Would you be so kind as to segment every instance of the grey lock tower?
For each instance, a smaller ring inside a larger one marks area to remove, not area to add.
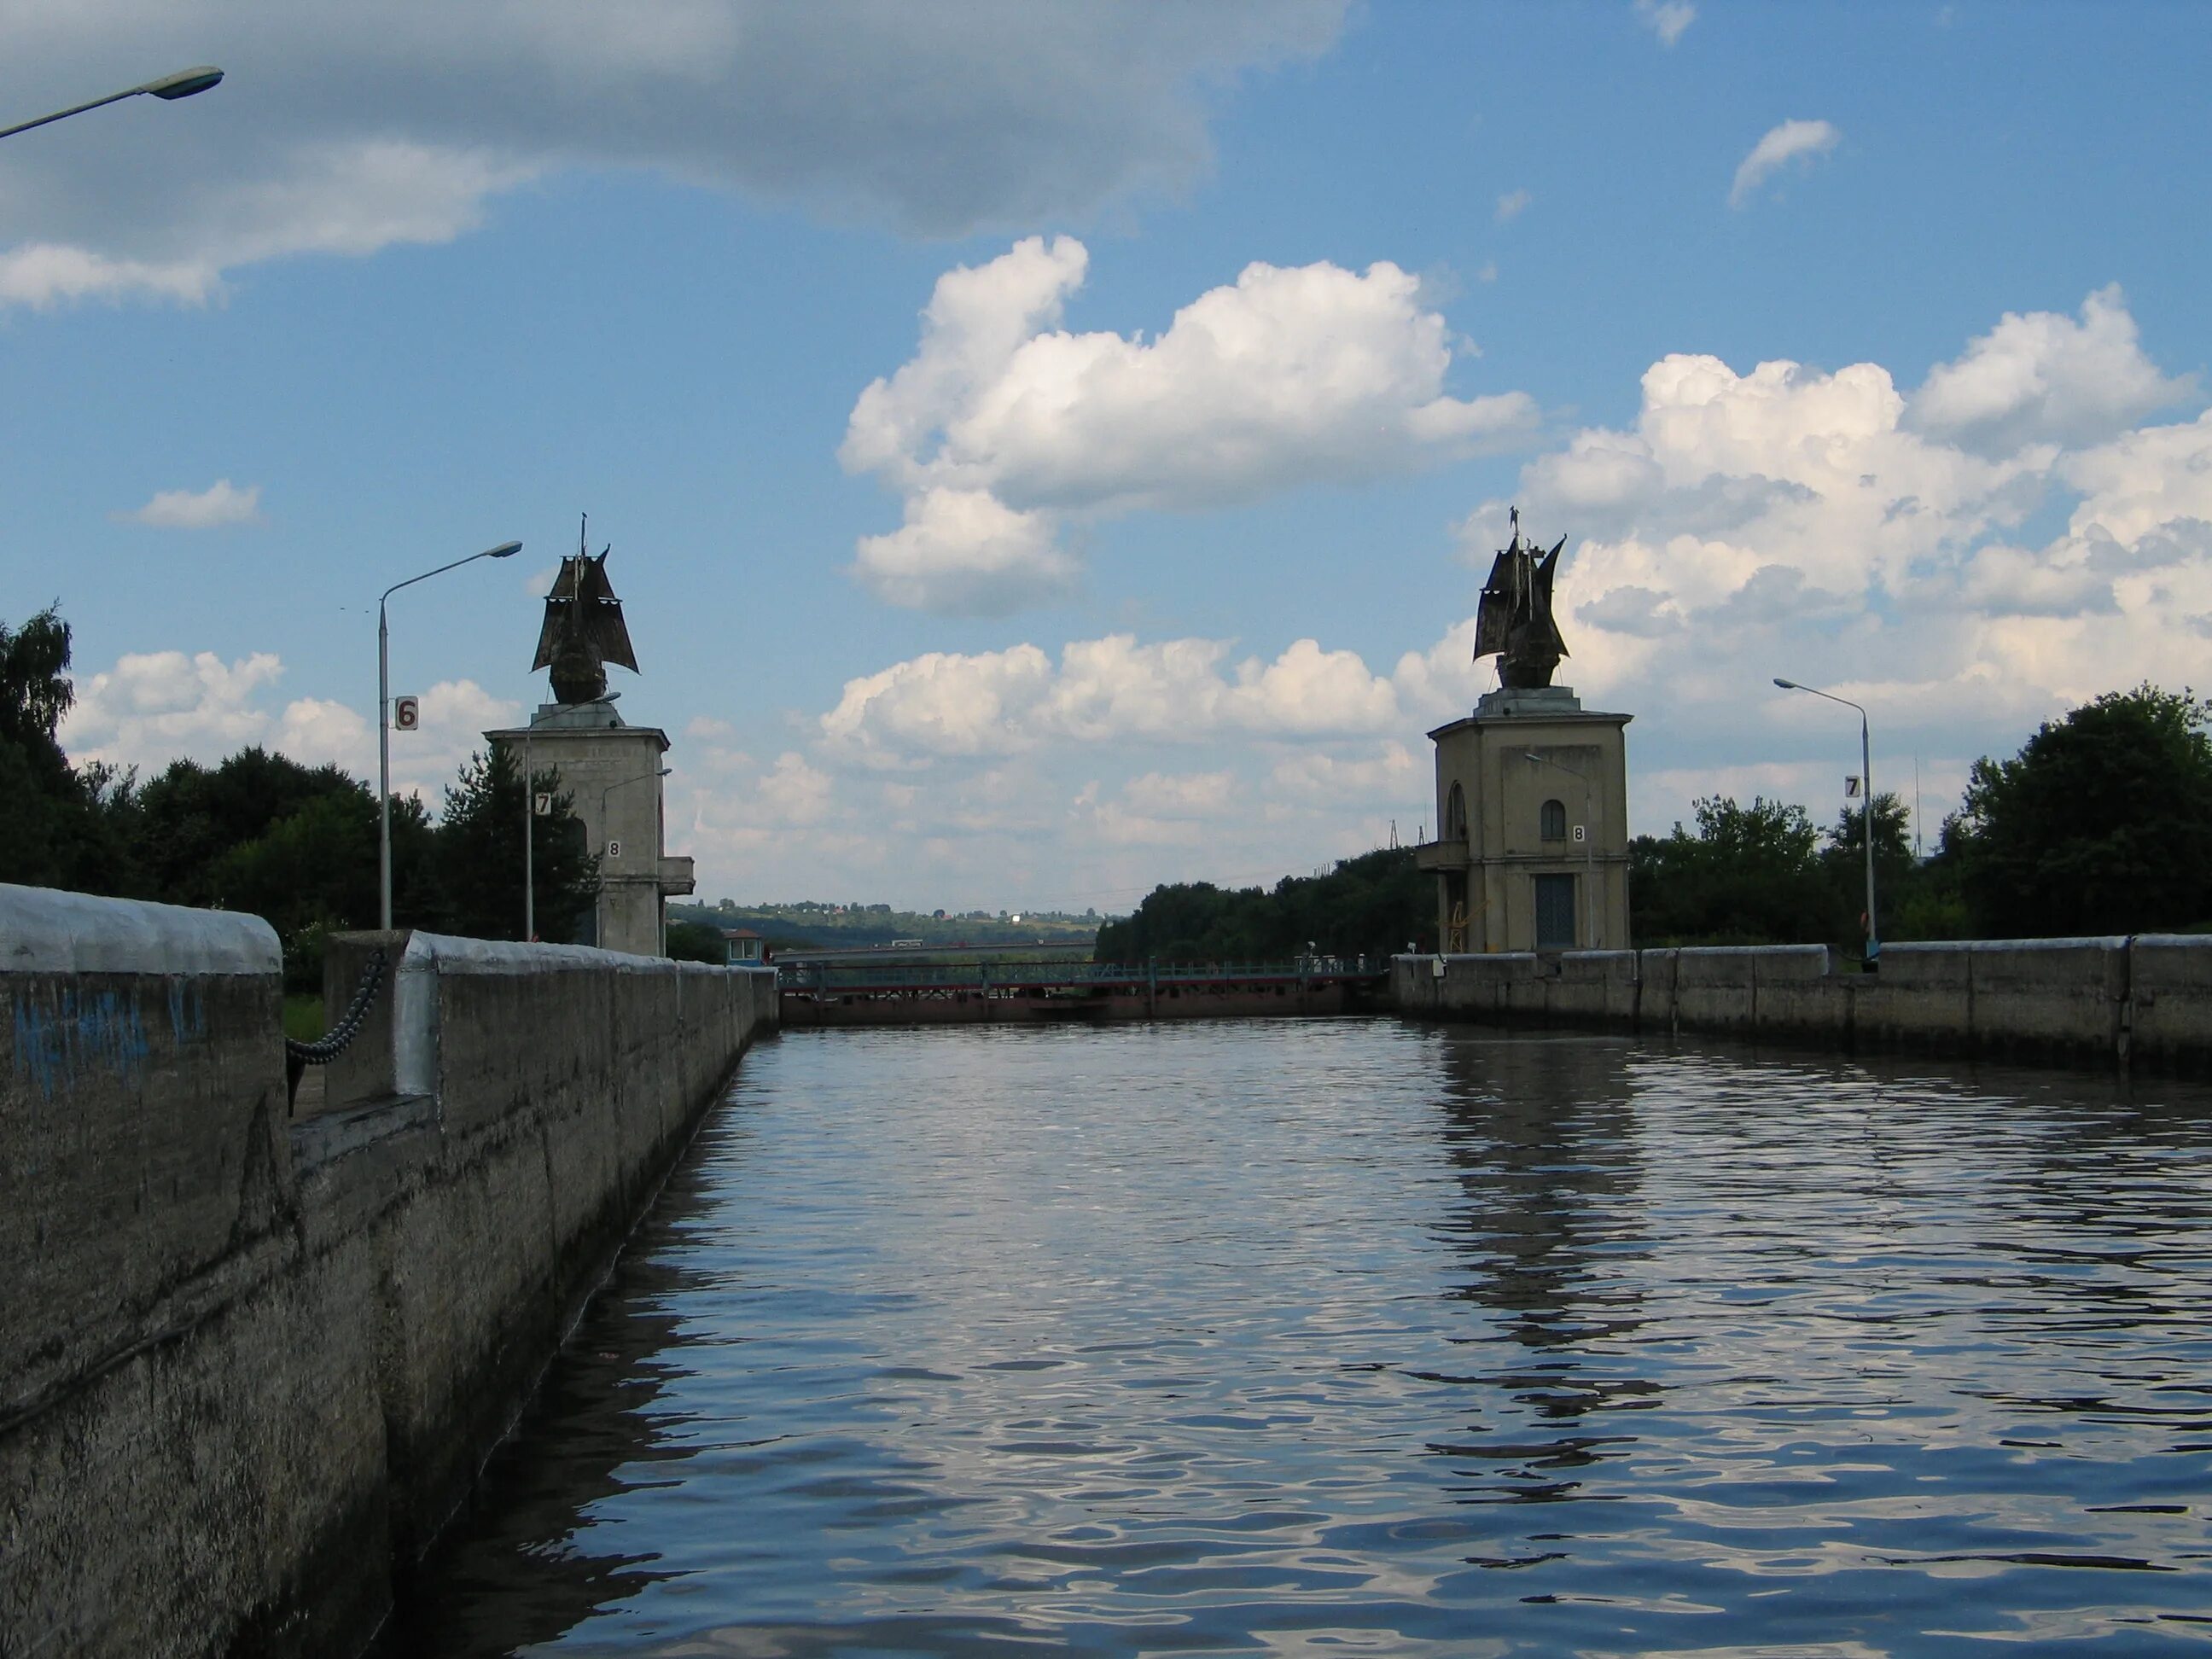
[[[1546,552],[1523,540],[1516,509],[1510,544],[1496,557],[1478,612],[1474,656],[1498,656],[1500,687],[1480,698],[1470,715],[1434,729],[1437,837],[1416,849],[1417,866],[1436,878],[1439,949],[1446,953],[1627,948],[1630,939],[1625,730],[1632,715],[1585,709],[1571,688],[1552,683],[1566,648],[1553,613],[1553,583],[1565,538]]]
[[[662,783],[669,738],[660,727],[628,726],[613,706],[619,694],[609,691],[605,665],[611,662],[637,672],[635,656],[605,566],[611,549],[592,558],[580,538],[579,554],[566,558],[549,594],[533,670],[550,669],[553,702],[540,705],[527,726],[485,732],[486,739],[514,757],[526,773],[557,769],[562,790],[571,793],[588,845],[599,856],[599,888],[592,910],[574,929],[578,942],[641,955],[665,954],[665,899],[696,890],[692,859],[666,854]]]

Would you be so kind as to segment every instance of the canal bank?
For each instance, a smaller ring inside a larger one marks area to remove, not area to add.
[[[1879,975],[1843,970],[1826,945],[1644,949],[1641,951],[1396,957],[1391,961],[1390,1001],[1402,1015],[1522,1026],[1559,1025],[1651,1035],[1701,1034],[1857,1054],[1898,1052],[2111,1069],[2140,1068],[2189,1076],[2212,1076],[2212,935],[2136,935],[2104,938],[1895,944],[1884,947]]]
[[[10,1005],[0,1079],[0,1653],[344,1655],[365,1642],[390,1605],[394,1583],[453,1511],[673,1158],[775,1010],[772,975],[562,947],[497,945],[416,933],[351,936],[332,946],[329,1006],[343,1006],[372,953],[383,953],[385,984],[311,1118],[289,1116],[276,938],[258,918],[0,886],[0,988]]]

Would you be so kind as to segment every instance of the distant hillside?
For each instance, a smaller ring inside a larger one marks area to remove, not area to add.
[[[769,950],[796,948],[863,948],[911,939],[927,945],[1054,945],[1088,955],[1102,918],[1053,913],[970,913],[956,916],[896,911],[889,905],[839,906],[812,902],[743,907],[727,901],[715,907],[671,904],[669,917],[722,929],[747,928],[762,934]]]

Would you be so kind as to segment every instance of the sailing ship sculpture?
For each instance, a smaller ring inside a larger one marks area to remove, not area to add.
[[[640,672],[617,599],[604,570],[611,545],[594,559],[580,532],[580,553],[562,559],[561,569],[545,600],[545,612],[532,672],[550,668],[552,691],[556,702],[568,705],[600,701],[609,695],[605,665],[611,662]]]
[[[1480,597],[1473,657],[1498,654],[1501,685],[1509,690],[1550,687],[1559,662],[1568,653],[1553,612],[1553,576],[1564,547],[1565,537],[1547,553],[1522,539],[1517,508],[1511,510],[1511,544],[1498,552]]]

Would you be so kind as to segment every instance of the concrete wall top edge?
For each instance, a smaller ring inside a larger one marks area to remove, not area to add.
[[[1965,941],[1914,941],[1882,944],[1883,953],[1932,954],[1959,951],[1991,953],[2059,950],[2122,950],[2130,943],[2128,936],[2087,936]],[[2184,936],[2142,936],[2137,941],[2156,937],[2187,937]]]
[[[733,968],[699,963],[677,963],[667,957],[631,954],[586,946],[484,940],[416,931],[410,936],[402,966],[410,970],[432,969],[441,974],[501,974],[554,972],[585,969],[624,973],[664,973],[673,968],[712,975],[774,973],[773,969]]]
[[[259,916],[0,884],[0,971],[26,973],[275,975],[282,971],[282,950],[274,929]]]
[[[1447,963],[1534,964],[1539,959],[1535,952],[1497,952],[1455,953],[1418,952],[1411,955],[1401,954],[1392,960],[1419,963],[1433,961],[1440,958]]]
[[[1736,946],[1677,946],[1680,957],[1778,957],[1793,958],[1826,955],[1829,947],[1824,944],[1804,945],[1743,945]]]

